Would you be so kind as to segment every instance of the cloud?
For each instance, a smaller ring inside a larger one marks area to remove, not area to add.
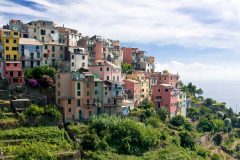
[[[28,1],[36,7],[37,3],[44,11],[39,10],[19,4],[20,3],[14,3],[15,0],[10,1],[6,0],[1,0],[0,5],[0,13],[9,14],[24,14],[27,16],[34,16],[43,19],[43,18],[56,21],[60,25],[64,24],[67,26],[78,29],[84,34],[91,35],[96,34],[103,35],[109,38],[118,39],[127,42],[153,43],[160,44],[175,44],[190,47],[201,47],[226,48],[235,50],[239,50],[240,36],[240,1],[236,0],[200,0],[196,1],[188,0],[147,0],[125,0],[121,1],[105,0],[104,3],[94,0],[73,0],[69,1],[63,0],[54,2],[51,0],[24,0]],[[28,17],[23,20],[28,21]]]
[[[219,65],[212,65],[196,62],[185,64],[181,62],[177,61],[169,61],[171,62],[163,63],[156,63],[156,71],[161,71],[166,69],[172,73],[178,73],[183,81],[235,81],[240,80],[240,70],[236,70],[236,66],[232,65],[233,66]]]

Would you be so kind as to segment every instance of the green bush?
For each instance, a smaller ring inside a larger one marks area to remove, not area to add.
[[[182,126],[186,123],[186,119],[181,115],[176,115],[178,116],[173,117],[170,122],[173,126],[178,126],[176,127]]]
[[[197,155],[198,155],[204,158],[205,160],[208,156],[208,151],[206,149],[200,148],[197,150]]]
[[[221,134],[216,134],[213,138],[213,140],[216,145],[220,145],[222,141],[222,139],[223,139]]]
[[[156,117],[151,117],[147,119],[146,122],[147,125],[150,125],[155,128],[159,128],[161,124],[160,120]]]
[[[180,145],[185,148],[189,148],[193,150],[195,150],[195,142],[194,137],[190,134],[192,133],[186,132],[181,132],[180,134],[179,132],[180,141]]]
[[[165,122],[168,117],[169,113],[167,109],[165,107],[161,107],[158,112],[158,114],[160,118],[161,121]]]
[[[17,160],[56,160],[57,158],[50,152],[46,146],[42,146],[34,145],[35,144],[27,146],[26,146],[22,148],[18,148],[20,149],[16,151],[14,159]]]
[[[213,160],[221,160],[220,156],[215,153],[214,153],[211,158]]]
[[[204,132],[210,132],[214,129],[214,125],[213,125],[212,121],[208,120],[210,119],[205,118],[201,118],[197,126],[198,130]]]
[[[94,131],[99,137],[103,139],[107,134],[106,142],[107,142],[109,146],[114,147],[119,153],[130,154],[141,154],[146,151],[154,147],[158,142],[159,133],[153,128],[150,126],[145,126],[144,124],[125,118],[119,118],[115,116],[109,116],[103,115],[101,116],[93,116],[91,120],[90,121],[90,129]]]

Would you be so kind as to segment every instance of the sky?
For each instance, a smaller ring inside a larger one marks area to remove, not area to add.
[[[174,73],[179,73],[183,81],[240,81],[240,0],[119,0],[106,0],[102,1],[94,0],[0,0],[0,25],[7,24],[10,19],[20,19],[26,23],[33,20],[37,20],[41,19],[53,21],[61,26],[63,25],[70,28],[77,29],[84,35],[92,36],[96,34],[107,38],[120,40],[123,46],[136,47],[147,51],[148,55],[152,55],[156,57],[156,70],[159,71],[166,69]]]

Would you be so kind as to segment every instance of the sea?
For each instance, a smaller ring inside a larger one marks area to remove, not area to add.
[[[201,89],[205,92],[204,93],[203,95],[206,99],[207,97],[212,98],[220,102],[225,102],[227,107],[231,107],[232,108],[234,112],[239,113],[240,111],[240,81],[192,81],[193,84],[197,86],[197,88],[203,88]],[[185,84],[189,82],[184,82]]]

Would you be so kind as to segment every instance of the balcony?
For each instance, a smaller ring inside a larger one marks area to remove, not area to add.
[[[162,99],[159,98],[155,98],[155,101],[158,102],[162,102]]]

